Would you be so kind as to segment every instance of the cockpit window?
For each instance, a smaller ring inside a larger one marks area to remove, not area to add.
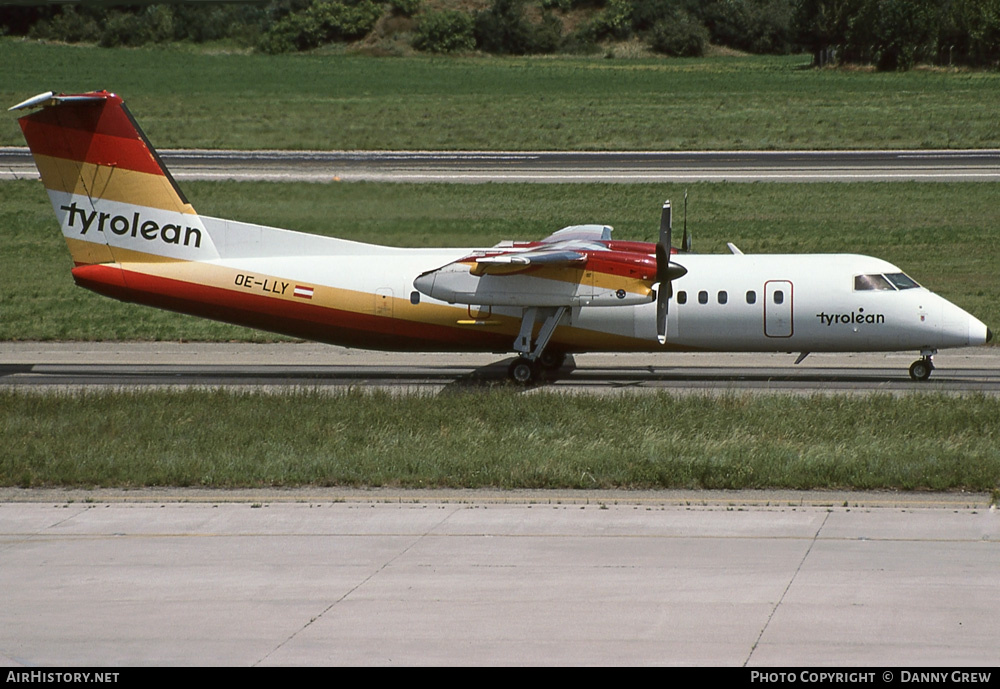
[[[893,273],[884,275],[897,289],[902,290],[921,287],[920,285],[911,278],[903,273]]]
[[[857,275],[854,279],[854,287],[855,291],[890,290],[894,290],[893,286],[885,276],[878,274],[871,274],[867,275]]]

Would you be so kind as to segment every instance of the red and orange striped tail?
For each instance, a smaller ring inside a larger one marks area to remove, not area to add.
[[[153,257],[184,260],[192,257],[188,248],[211,249],[198,217],[118,95],[104,91],[72,95],[43,93],[10,109],[42,108],[18,119],[61,226],[76,266],[134,261],[136,252]]]

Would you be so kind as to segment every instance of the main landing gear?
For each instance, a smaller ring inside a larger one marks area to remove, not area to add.
[[[546,371],[555,371],[562,367],[566,358],[566,354],[559,352],[546,352],[534,361],[524,356],[520,356],[511,363],[508,369],[508,376],[512,381],[522,385],[528,385],[535,381]]]
[[[920,359],[912,363],[909,369],[909,375],[915,381],[924,381],[928,380],[934,368],[932,358],[937,350],[922,350]]]
[[[557,326],[567,311],[567,307],[532,307],[525,310],[521,325],[520,331],[514,344],[514,349],[519,352],[518,358],[509,366],[508,375],[511,380],[522,385],[527,385],[537,380],[543,370],[555,370],[561,367],[565,360],[565,354],[560,352],[547,352],[546,348]],[[544,317],[537,339],[532,343],[535,321]]]

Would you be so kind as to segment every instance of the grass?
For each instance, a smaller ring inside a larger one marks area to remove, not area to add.
[[[993,490],[1000,479],[1000,398],[979,396],[956,399],[930,395],[845,397],[675,397],[665,394],[611,397],[564,396],[551,393],[526,396],[503,386],[492,390],[425,397],[351,391],[338,393],[304,390],[276,395],[221,391],[93,392],[53,395],[0,391],[0,434],[6,449],[0,456],[0,485],[109,487],[170,486],[252,487],[310,485],[533,488],[769,488],[812,489]]]
[[[660,202],[665,198],[680,200],[686,187],[690,194],[689,225],[694,234],[695,250],[703,253],[724,252],[727,240],[749,253],[842,252],[875,255],[895,263],[927,287],[950,299],[996,329],[1000,321],[1000,274],[995,270],[1000,252],[1000,207],[995,183],[774,184],[592,185],[315,184],[201,182],[184,184],[185,191],[200,213],[373,242],[403,246],[489,246],[502,239],[536,239],[568,224],[595,222],[613,224],[618,238],[653,240],[657,231]],[[0,340],[274,340],[275,336],[113,301],[76,288],[69,274],[71,263],[45,192],[37,181],[0,183],[0,314]]]
[[[123,95],[157,147],[333,149],[674,150],[899,148],[988,148],[1000,146],[1000,73],[926,70],[897,73],[807,69],[809,56],[610,59],[592,57],[498,58],[386,58],[304,54],[275,56],[194,52],[190,47],[123,49],[54,45],[0,37],[0,64],[5,66],[0,101],[9,106],[46,89],[71,92],[105,87]],[[0,125],[0,145],[24,145],[13,116]]]

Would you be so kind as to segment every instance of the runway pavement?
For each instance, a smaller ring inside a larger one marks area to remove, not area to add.
[[[379,388],[420,393],[506,384],[507,355],[449,353],[443,354],[370,352],[310,343],[265,344],[201,343],[54,343],[4,342],[0,344],[0,387],[41,390],[102,386],[131,387],[229,386],[271,390],[302,386],[335,390],[347,387]],[[952,394],[1000,394],[1000,350],[994,346],[941,351],[935,358],[936,369],[928,382],[911,381],[907,367],[918,356],[911,352],[885,353],[813,354],[797,366],[792,354],[577,354],[569,366],[549,375],[541,384],[526,389],[526,395],[538,390],[606,394],[623,392],[669,391],[677,393],[734,392],[759,394],[874,393],[905,394],[930,392]]]
[[[481,183],[486,182],[663,182],[727,181],[732,182],[774,181],[781,182],[859,181],[1000,181],[1000,150],[799,151],[677,152],[497,152],[359,151],[223,151],[178,149],[159,151],[162,158],[177,180],[362,181]],[[38,178],[26,147],[0,148],[0,179]]]
[[[0,492],[0,589],[0,665],[8,667],[175,665],[565,665],[883,666],[908,668],[975,665],[996,669],[1000,621],[1000,518],[983,495],[903,496],[873,494],[619,493],[470,493],[318,490],[239,493],[196,491],[7,491]]]

